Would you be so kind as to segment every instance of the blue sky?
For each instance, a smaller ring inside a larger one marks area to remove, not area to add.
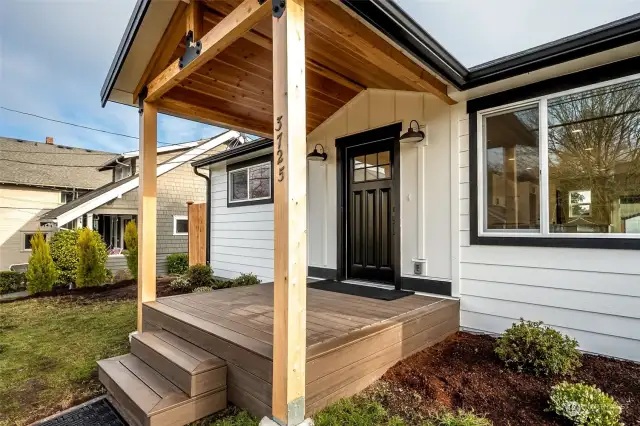
[[[99,92],[136,0],[0,0],[0,105],[48,117],[135,136],[139,133],[137,109],[109,103],[105,109],[100,107]],[[527,2],[508,0],[396,0],[432,35],[464,64],[470,66],[578,32],[640,11],[640,0],[538,0]],[[137,140],[84,130],[0,110],[0,136],[42,141],[49,135],[59,144],[118,152],[137,149]],[[222,129],[165,116],[159,118],[159,140],[168,143],[199,139],[220,133]]]

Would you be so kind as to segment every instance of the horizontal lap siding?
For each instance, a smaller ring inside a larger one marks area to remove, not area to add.
[[[470,245],[470,209],[468,116],[463,115],[458,118],[459,214],[461,326],[467,329],[500,334],[521,317],[528,320],[540,320],[577,339],[582,349],[591,352],[640,361],[640,264],[636,251],[557,248],[486,246]]]
[[[215,275],[225,278],[233,278],[243,273],[251,273],[257,275],[262,282],[273,281],[274,243],[273,204],[263,204],[251,206],[233,207],[227,208],[227,180],[226,167],[223,165],[211,170],[212,183],[211,206],[211,265]]]

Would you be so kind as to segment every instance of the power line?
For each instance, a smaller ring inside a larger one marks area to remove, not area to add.
[[[76,168],[94,168],[92,169],[101,168],[114,168],[117,166],[105,166],[103,167],[99,165],[63,165],[47,163],[42,163],[11,159],[0,158],[0,161],[4,161],[30,165],[49,166],[59,167],[63,168],[67,167]],[[174,161],[169,161],[156,164],[159,166],[169,164],[189,163],[189,162],[194,161],[199,157],[206,155],[206,153],[195,155],[193,159],[188,160]]]
[[[15,113],[33,117],[48,121],[71,126],[84,129],[103,133],[127,138],[139,140],[139,137],[110,131],[91,127],[65,121],[42,116],[32,113],[17,110],[1,106],[0,105],[0,109],[1,109]],[[162,145],[175,145],[160,141],[157,141],[157,144]]]

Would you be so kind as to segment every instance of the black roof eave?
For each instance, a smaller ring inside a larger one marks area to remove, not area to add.
[[[344,5],[352,10],[373,26],[458,89],[462,91],[502,80],[579,58],[640,41],[640,13],[556,41],[470,68],[465,67],[407,14],[391,0],[341,0]],[[138,0],[117,51],[101,91],[101,98],[103,107],[108,100],[124,62],[146,13],[151,0]]]
[[[207,166],[233,158],[252,153],[273,146],[273,140],[264,138],[252,142],[241,145],[237,147],[196,161],[190,164],[195,168]]]

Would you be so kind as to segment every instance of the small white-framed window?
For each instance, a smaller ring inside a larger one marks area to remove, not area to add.
[[[24,231],[22,240],[23,244],[22,249],[24,251],[32,251],[31,240],[36,233],[37,232],[25,232]],[[46,242],[48,238],[48,234],[44,233],[43,232],[43,236],[45,240]]]
[[[264,201],[270,201],[272,197],[271,189],[272,185],[271,161],[261,163],[228,171],[228,203],[231,205],[235,203],[242,203]]]
[[[186,216],[178,216],[174,215],[173,218],[173,235],[188,235],[188,217]]]
[[[477,121],[478,193],[477,212],[478,236],[566,238],[570,237],[639,238],[635,227],[626,225],[625,219],[640,212],[640,200],[637,196],[640,186],[640,74],[607,82],[561,92],[478,112]]]

